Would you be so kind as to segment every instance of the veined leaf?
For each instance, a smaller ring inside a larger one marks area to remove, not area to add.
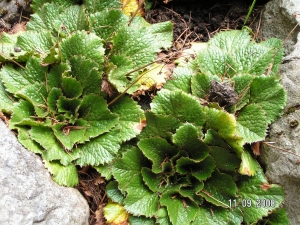
[[[176,67],[173,72],[172,77],[173,75],[174,79],[168,80],[164,87],[166,89],[174,91],[177,90],[181,90],[186,93],[189,94],[191,93],[191,79],[193,72],[192,70],[188,68]]]
[[[75,165],[71,164],[67,166],[63,165],[59,164],[61,163],[45,161],[44,160],[45,166],[53,175],[53,180],[59,184],[60,185],[62,185],[72,187],[78,184],[78,176],[77,171]]]
[[[117,203],[110,202],[103,208],[104,214],[104,215],[108,223],[119,225],[120,224],[126,223],[129,217],[129,215],[124,208],[124,207]]]
[[[121,8],[122,4],[120,1],[121,0],[85,0],[84,3],[84,4],[86,7],[88,12],[91,13],[92,13],[105,10],[106,9],[108,9]]]

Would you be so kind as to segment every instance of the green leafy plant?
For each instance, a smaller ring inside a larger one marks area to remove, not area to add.
[[[198,53],[196,58],[190,65],[177,67],[173,74],[174,79],[167,82],[163,90],[159,91],[151,104],[151,111],[145,113],[147,125],[140,134],[136,145],[127,145],[122,148],[122,154],[111,165],[111,172],[114,178],[107,186],[107,194],[113,201],[122,205],[132,215],[129,220],[131,224],[229,224],[254,224],[272,212],[275,218],[280,216],[287,225],[288,221],[284,211],[278,209],[285,198],[281,186],[269,183],[265,177],[262,169],[254,158],[249,144],[263,140],[266,134],[267,126],[279,116],[286,102],[286,94],[278,79],[277,69],[283,54],[280,40],[272,39],[258,44],[252,41],[247,30],[222,32],[217,35]]]
[[[144,113],[132,99],[124,95],[112,104],[107,104],[122,92],[131,93],[139,89],[139,84],[132,85],[132,82],[141,76],[138,68],[155,61],[156,53],[171,45],[172,37],[172,24],[168,22],[150,25],[142,17],[130,18],[121,11],[121,2],[116,0],[105,0],[101,1],[87,0],[81,5],[73,5],[75,1],[61,1],[65,4],[47,3],[35,0],[33,4],[34,13],[27,25],[27,31],[13,35],[3,34],[0,45],[4,46],[1,61],[12,62],[16,64],[6,63],[0,71],[0,93],[1,111],[11,115],[9,123],[10,128],[18,131],[18,140],[28,149],[41,155],[47,168],[53,175],[53,179],[61,185],[72,186],[76,185],[78,181],[76,166],[98,166],[112,161],[120,148],[120,144],[133,138],[141,132],[140,121],[144,119]]]

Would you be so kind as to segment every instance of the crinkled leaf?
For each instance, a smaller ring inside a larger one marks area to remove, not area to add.
[[[62,12],[57,16],[59,17],[54,18],[53,25],[56,29],[57,32],[62,36],[67,36],[72,33],[78,30],[86,30],[86,32],[89,28],[88,21],[87,17],[85,13],[85,8],[81,5],[82,6],[77,5],[73,5],[73,6],[67,8]]]
[[[243,137],[243,141],[246,143],[250,143],[260,141],[264,139],[266,135],[267,128],[266,119],[264,112],[261,108],[261,107],[255,104],[250,104],[246,106],[239,112],[237,119],[237,131],[239,135],[239,136]]]
[[[270,64],[268,70],[271,66],[271,69],[269,75],[272,76],[276,76],[281,62],[284,55],[284,50],[282,40],[275,38],[270,38],[260,44],[265,45],[273,49],[273,56],[272,60],[273,60]]]
[[[78,112],[79,113],[79,117],[86,120],[88,128],[85,133],[85,138],[81,141],[83,142],[88,140],[91,138],[96,137],[99,135],[109,131],[112,128],[119,122],[120,124],[120,121],[118,121],[118,115],[109,111],[106,101],[101,97],[96,95],[91,94],[85,96],[80,104]]]
[[[242,29],[244,30],[234,30],[230,31],[220,32],[213,38],[210,40],[209,44],[212,46],[218,47],[227,53],[230,53],[235,52],[241,48],[242,48],[248,45],[251,37],[246,29]]]
[[[157,115],[150,111],[145,113],[146,117],[147,125],[139,136],[140,138],[157,136],[168,139],[170,140],[172,136],[172,133],[175,133],[180,124],[179,120],[170,115],[169,116]]]
[[[72,187],[78,184],[78,176],[76,167],[72,164],[71,164],[67,166],[59,164],[61,163],[54,162],[44,161],[45,166],[53,176],[53,180],[60,185],[62,185]]]
[[[217,81],[221,81],[221,79],[217,76],[210,76],[206,74],[200,73],[201,74],[197,74],[191,78],[191,84],[192,94],[197,97],[201,98],[205,98],[209,93],[211,87],[210,82],[213,80]]]
[[[1,78],[0,81],[0,113],[1,111],[6,112],[11,112],[13,104],[13,98],[8,94],[10,93],[6,92],[5,87],[4,88],[2,81],[1,83]]]
[[[234,90],[238,95],[238,99],[236,104],[235,105],[235,110],[239,110],[249,103],[250,97],[250,87],[251,83],[254,78],[252,75],[243,74],[241,75],[237,75],[232,78],[232,82],[234,82]]]
[[[120,225],[126,223],[129,217],[129,215],[124,208],[124,207],[117,203],[110,202],[103,208],[104,216],[106,219],[107,223],[113,224],[116,225]]]
[[[30,135],[29,134],[28,129],[24,128],[18,128],[18,140],[24,147],[30,151],[34,152],[35,153],[42,154],[43,150],[44,150],[38,143],[31,139]]]
[[[167,81],[167,82],[164,86],[164,88],[170,90],[174,91],[177,90],[181,90],[186,93],[191,93],[191,79],[193,72],[191,69],[184,67],[179,67],[175,68],[172,75],[173,79]]]
[[[202,141],[199,139],[204,135],[201,133],[199,134],[196,128],[196,127],[191,124],[187,123],[180,127],[179,127],[173,137],[173,141],[174,143],[178,148],[187,152],[190,158],[196,161],[200,161],[207,157],[209,150],[208,146]]]
[[[75,144],[81,142],[83,138],[87,129],[88,129],[88,123],[82,119],[78,119],[74,125],[75,126],[71,126],[63,124],[56,124],[52,126],[53,131],[56,137],[59,141],[64,147],[64,148],[68,150],[72,150],[72,149]]]
[[[172,36],[173,30],[173,25],[170,21],[166,21],[166,22],[157,23],[147,27],[147,31],[152,34],[154,39],[155,39],[155,46],[156,44],[158,48],[162,48],[167,49],[171,46],[173,38],[173,34]]]
[[[121,159],[117,159],[113,166],[113,174],[116,179],[119,183],[119,188],[124,191],[128,193],[124,202],[125,207],[127,211],[134,215],[144,215],[148,217],[153,215],[158,208],[158,195],[152,192],[144,185],[141,174],[141,167],[149,164],[148,160],[143,156],[141,151],[133,147],[123,154],[123,156]]]
[[[202,73],[204,73],[208,75],[218,75],[225,74],[227,67],[227,63],[226,61],[227,57],[225,52],[218,48],[213,46],[208,47],[210,48],[205,49],[199,53],[196,59],[197,61],[195,62],[198,67]]]
[[[131,216],[130,215],[129,220],[130,225],[155,225],[155,223],[153,219],[150,219],[143,216]]]
[[[286,103],[286,93],[284,89],[280,83],[273,77],[267,76],[259,76],[261,77],[256,77],[251,84],[250,91],[250,103],[255,103],[259,105],[265,112],[266,118],[266,120],[268,124],[274,121],[280,114]]]
[[[14,60],[18,62],[22,62],[27,61],[30,56],[29,56],[28,52],[23,50],[20,48],[16,46],[17,38],[19,35],[23,33],[24,32],[19,32],[15,34],[8,34],[4,32],[2,32],[2,35],[0,39],[1,52],[0,53],[0,62],[4,62]]]
[[[241,161],[238,157],[227,149],[215,146],[210,146],[211,154],[215,160],[216,166],[220,171],[229,172],[233,172],[237,169],[241,162]]]
[[[255,75],[259,75],[263,74],[268,67],[272,61],[273,56],[272,51],[271,49],[265,46],[257,44],[258,43],[251,43],[244,47],[245,48],[240,48],[234,55],[230,56],[230,58],[227,63],[230,65],[228,73],[232,76],[239,73],[247,73]]]
[[[58,18],[59,14],[63,12],[64,9],[62,4],[46,4],[36,9],[38,10],[35,12],[37,13],[32,14],[30,20],[26,25],[27,30],[49,30],[53,32],[52,34],[54,34],[53,22]],[[34,2],[30,5],[34,7]]]
[[[78,82],[75,78],[69,77],[63,77],[62,80],[62,89],[64,96],[66,96],[68,98],[77,98],[81,96],[82,94],[83,89],[79,81]]]
[[[52,113],[56,113],[58,109],[57,108],[57,102],[62,96],[62,90],[57,88],[53,88],[49,93],[49,94],[47,98],[47,104]]]
[[[205,143],[210,146],[217,146],[226,149],[230,149],[230,145],[229,147],[227,143],[226,143],[224,139],[221,138],[219,134],[215,130],[211,129],[208,129],[206,134],[205,135],[204,143]]]
[[[30,5],[34,12],[35,11],[36,11],[44,5],[42,4],[48,3],[53,1],[51,0],[33,0],[31,4],[32,5]],[[79,3],[79,0],[55,0],[55,1],[57,4],[63,6],[61,7],[65,7],[70,6],[74,4]]]
[[[91,14],[89,21],[92,29],[97,35],[105,40],[110,39],[113,37],[114,33],[124,26],[128,24],[129,18],[120,10],[110,10],[106,9],[100,12],[96,12],[95,14]]]
[[[160,202],[162,205],[167,207],[168,214],[171,222],[173,225],[177,225],[188,224],[196,218],[197,213],[199,209],[198,205],[190,200],[185,198],[181,198],[174,193],[170,192],[171,193],[166,193],[162,195]]]
[[[150,160],[151,160],[153,164],[152,166],[152,170],[154,173],[158,173],[162,172],[163,168],[162,169],[162,164],[177,154],[178,152],[177,148],[171,145],[164,139],[157,137],[152,137],[154,138],[143,139],[138,143],[138,147],[142,150],[143,154]]]
[[[214,171],[211,177],[204,184],[204,190],[198,193],[208,201],[217,206],[220,206],[225,208],[229,208],[228,201],[230,199],[232,199],[236,197],[237,188],[236,185],[231,176],[221,173],[216,170],[217,171]]]
[[[12,65],[6,65],[4,66],[3,66],[0,73],[1,77],[1,81],[4,83],[5,89],[6,90],[11,93],[14,94],[21,89],[30,84],[28,80],[24,78],[23,74],[20,70],[20,72],[14,69]]]
[[[118,188],[118,182],[114,181],[110,181],[106,186],[106,193],[109,198],[114,202],[121,204],[123,203],[124,197],[124,196]]]
[[[135,137],[142,131],[143,127],[143,123],[145,119],[144,113],[135,101],[126,96],[123,96],[114,103],[110,106],[110,111],[119,116],[119,120],[117,125],[111,130],[111,132],[115,139],[117,139],[121,142],[123,142],[131,139]]]
[[[110,54],[113,55],[122,55],[127,57],[132,60],[133,64],[133,69],[139,68],[139,67],[147,64],[155,60],[156,56],[156,53],[160,51],[160,48],[155,45],[155,40],[151,34],[147,32],[146,28],[136,29],[130,26],[123,26],[119,31],[113,39],[113,45]]]
[[[98,165],[110,162],[115,158],[118,151],[120,147],[119,143],[111,133],[105,133],[95,138],[88,142],[83,145],[78,146],[77,150],[79,150],[81,155],[80,154],[80,158],[76,160],[76,164],[83,166],[86,165],[98,166]]]
[[[162,225],[172,225],[169,219],[168,213],[166,207],[161,207],[156,213],[156,223]]]
[[[75,55],[81,55],[93,60],[99,64],[100,69],[101,71],[103,67],[104,57],[104,51],[102,39],[99,38],[99,37],[92,33],[88,34],[87,32],[81,31],[76,31],[61,42],[61,50],[62,60],[65,61],[69,59]]]
[[[48,161],[59,160],[62,165],[66,166],[71,163],[71,161],[75,160],[78,156],[75,151],[72,155],[66,152],[61,146],[58,142],[51,128],[47,127],[39,126],[33,126],[29,132],[29,133],[32,139],[41,145],[45,150],[42,155],[45,160]]]
[[[252,224],[276,209],[281,205],[284,199],[284,194],[283,189],[279,185],[273,184],[269,184],[263,173],[263,172],[257,162],[255,166],[257,171],[256,175],[253,177],[244,177],[238,185],[239,189],[239,195],[241,195],[241,199],[249,199],[252,203],[252,207],[240,207],[244,215],[244,221],[248,224]]]
[[[156,192],[158,191],[162,192],[162,185],[161,185],[163,181],[162,176],[161,174],[155,174],[151,169],[143,167],[141,171],[142,173],[143,180],[148,187],[152,192]]]
[[[195,161],[190,159],[190,158],[183,157],[177,160],[176,165],[176,171],[180,174],[187,174],[191,173],[194,177],[201,181],[201,180],[205,180],[210,177],[215,168],[215,164],[214,160],[211,156],[207,156],[205,159],[200,162],[195,162]]]
[[[202,107],[195,98],[181,91],[175,91],[161,90],[154,99],[151,105],[152,111],[157,114],[166,115],[171,115],[177,118],[182,122],[189,122],[198,126],[203,126],[205,121],[204,115]]]
[[[32,52],[35,54],[40,56],[40,58],[45,58],[49,52],[51,47],[54,45],[54,40],[49,31],[45,31],[41,30],[42,31],[28,31],[22,34],[18,37],[18,40],[16,45],[25,51]]]
[[[61,96],[57,101],[57,111],[60,113],[66,112],[73,115],[73,117],[75,117],[77,110],[81,102],[80,99],[71,99],[64,97],[66,96]]]
[[[98,63],[95,62],[80,55],[73,57],[69,59],[69,63],[72,69],[70,73],[73,77],[75,77],[77,81],[79,81],[83,89],[83,95],[86,95],[92,93],[96,94],[100,94],[102,79],[102,71]]]
[[[64,63],[62,63],[52,66],[49,73],[47,77],[47,89],[50,90],[53,88],[61,88],[62,82],[62,76],[69,73],[67,72],[71,70],[71,68],[68,64]]]
[[[267,217],[268,218],[263,221],[267,225],[290,225],[290,222],[287,216],[286,209],[284,208],[280,208]]]
[[[14,103],[14,105],[12,107],[12,114],[9,125],[10,129],[14,129],[16,125],[17,125],[23,121],[24,120],[30,120],[34,121],[35,120],[31,117],[34,116],[34,109],[33,105],[29,102],[24,100],[20,100],[19,102]]]
[[[105,10],[106,9],[108,9],[121,8],[122,4],[120,1],[121,0],[85,0],[84,3],[89,13],[92,13]]]

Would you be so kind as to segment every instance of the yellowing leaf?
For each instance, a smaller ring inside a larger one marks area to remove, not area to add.
[[[125,14],[129,16],[142,16],[144,15],[143,0],[122,0],[120,1],[124,4],[123,5],[122,9],[124,13]]]
[[[121,205],[117,203],[109,202],[104,208],[104,215],[108,223],[115,225],[123,224],[127,224],[126,221],[128,220],[129,216],[129,215]]]
[[[158,89],[162,88],[163,85],[166,81],[166,72],[167,72],[163,65],[160,65],[156,63],[147,69],[149,70],[145,72],[145,73],[138,81],[138,82],[140,85],[139,89],[137,90],[145,90]]]

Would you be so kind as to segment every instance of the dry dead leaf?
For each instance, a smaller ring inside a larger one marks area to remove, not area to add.
[[[256,143],[252,143],[251,146],[252,149],[255,156],[259,156],[260,154],[260,146],[261,142],[254,142]]]

